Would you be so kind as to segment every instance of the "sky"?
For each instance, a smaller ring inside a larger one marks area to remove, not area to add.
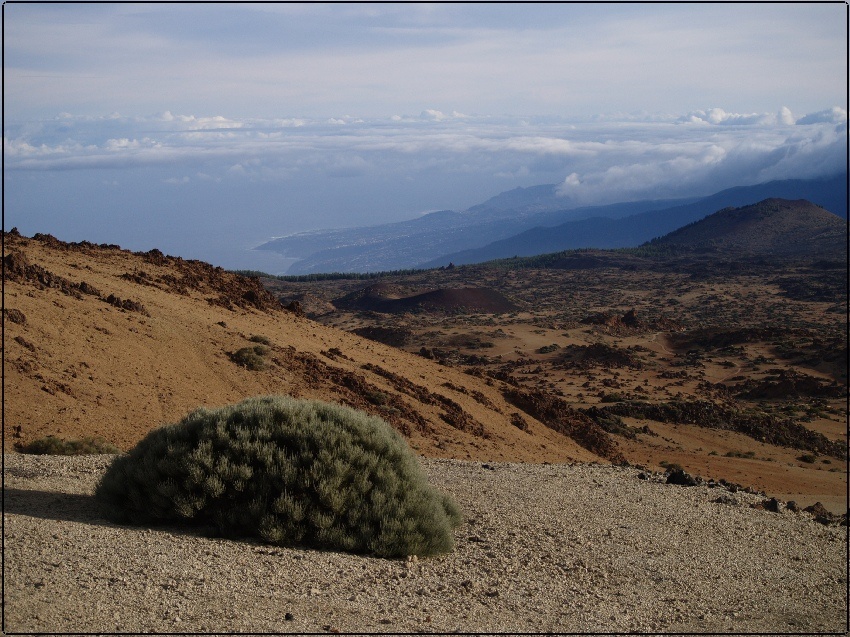
[[[3,5],[4,123],[4,225],[28,235],[41,231],[69,241],[86,240],[203,259],[224,267],[281,271],[287,266],[271,254],[249,249],[273,237],[323,228],[361,226],[405,220],[435,209],[463,210],[508,189],[557,183],[565,208],[637,199],[706,195],[725,188],[785,178],[829,177],[847,168],[847,6],[843,3],[673,4],[202,4],[32,4],[12,1]]]

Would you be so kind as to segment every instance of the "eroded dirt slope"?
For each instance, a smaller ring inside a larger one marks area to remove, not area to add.
[[[483,378],[317,323],[286,309],[254,279],[242,278],[204,263],[166,256],[158,251],[132,253],[115,246],[64,243],[46,234],[27,239],[14,232],[5,234],[4,271],[5,446],[9,448],[51,435],[66,439],[97,435],[127,450],[153,428],[178,420],[195,407],[223,405],[253,395],[277,393],[336,401],[380,415],[405,434],[416,451],[427,456],[519,461],[601,460],[599,453],[616,458],[616,447],[602,431],[603,448],[590,447],[600,432],[576,440],[547,426],[505,399],[505,388],[496,380]]]

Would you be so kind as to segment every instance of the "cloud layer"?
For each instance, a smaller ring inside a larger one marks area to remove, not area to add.
[[[810,177],[846,169],[846,112],[838,106],[846,100],[846,7],[832,3],[459,4],[11,3],[4,7],[4,138],[6,223],[26,233],[42,232],[145,249],[154,247],[233,266],[223,256],[231,246],[257,244],[271,236],[318,228],[373,224],[409,218],[425,210],[463,209],[515,187],[557,182],[566,207],[628,199],[699,195],[740,184],[789,177]]]
[[[795,117],[786,107],[765,114],[739,114],[714,107],[679,115],[604,116],[571,121],[555,117],[514,118],[473,116],[424,108],[417,114],[368,119],[354,117],[262,119],[178,114],[169,110],[152,117],[77,117],[67,114],[45,121],[8,125],[4,136],[6,223],[26,233],[50,232],[68,239],[115,243],[136,249],[157,248],[231,267],[257,267],[279,271],[285,268],[258,262],[247,249],[273,236],[320,228],[369,225],[411,218],[424,210],[465,209],[505,190],[556,182],[566,208],[628,200],[705,195],[729,187],[777,179],[828,176],[846,169],[847,113],[837,107]]]
[[[172,185],[223,179],[271,182],[293,181],[307,176],[332,180],[380,174],[400,179],[425,179],[436,173],[473,174],[503,182],[505,190],[522,177],[527,184],[559,180],[565,200],[585,204],[648,196],[674,196],[775,179],[833,174],[842,169],[846,148],[846,112],[838,107],[796,117],[785,106],[773,113],[733,113],[717,107],[676,116],[568,121],[557,118],[509,118],[470,116],[425,108],[418,116],[400,116],[371,120],[342,116],[325,119],[239,119],[220,116],[175,115],[168,111],[152,117],[74,117],[67,114],[43,123],[8,127],[4,145],[7,171],[126,169],[156,166],[172,173],[164,181]]]

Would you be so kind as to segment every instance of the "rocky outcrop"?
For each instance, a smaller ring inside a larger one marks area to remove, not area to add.
[[[550,428],[571,438],[584,448],[615,463],[625,464],[626,460],[611,437],[596,422],[586,415],[571,407],[562,398],[537,390],[528,390],[510,387],[504,391],[504,397],[510,403],[526,412]]]

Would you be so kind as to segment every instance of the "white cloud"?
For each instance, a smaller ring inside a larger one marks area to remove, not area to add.
[[[839,124],[847,122],[847,111],[840,107],[834,107],[831,109],[808,114],[796,121],[797,125],[803,125],[823,123],[828,123]]]
[[[422,111],[420,115],[420,119],[428,121],[442,121],[448,118],[447,116],[439,110],[431,109],[427,109]]]
[[[715,107],[707,110],[701,110],[693,111],[679,118],[679,121],[684,122],[701,124],[724,125],[728,126],[733,125],[751,126],[754,125],[774,125],[777,121],[777,116],[772,113],[755,113],[743,114],[726,112],[724,109]]]
[[[784,106],[780,108],[777,118],[779,123],[785,125],[793,125],[796,123],[792,113],[790,109]]]
[[[573,172],[567,176],[562,184],[558,187],[558,193],[562,195],[569,196],[570,192],[571,191],[581,186],[581,181],[577,173]]]
[[[795,118],[785,106],[770,113],[738,113],[717,107],[677,116],[633,113],[617,121],[610,115],[585,122],[536,117],[447,116],[444,112],[426,108],[421,117],[366,120],[350,117],[311,119],[244,119],[221,116],[179,115],[169,110],[148,118],[115,116],[62,118],[28,126],[9,126],[3,143],[8,170],[129,169],[168,167],[196,175],[198,182],[214,183],[223,179],[271,182],[326,177],[414,182],[435,175],[463,175],[463,179],[496,179],[492,191],[556,181],[568,203],[601,203],[633,198],[705,194],[727,187],[771,179],[833,174],[842,169],[847,140],[835,123],[846,122],[846,113],[840,108],[813,113],[797,121],[807,126],[788,126]],[[187,182],[166,174],[160,178],[170,184]]]

